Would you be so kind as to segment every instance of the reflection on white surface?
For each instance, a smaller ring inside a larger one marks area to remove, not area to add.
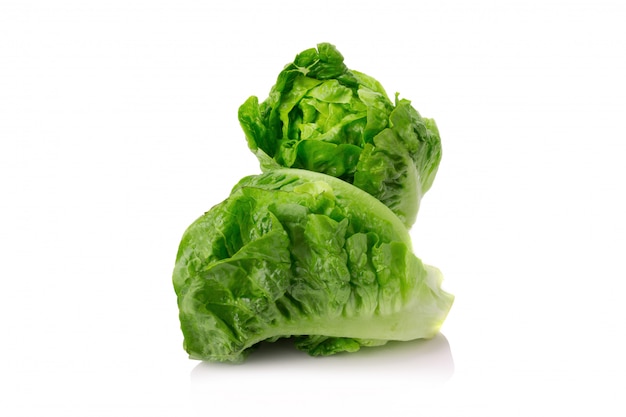
[[[332,372],[334,377],[338,376],[335,372],[347,377],[376,372],[379,377],[382,370],[393,374],[394,378],[406,378],[428,382],[448,380],[454,374],[454,364],[449,344],[444,335],[439,333],[433,339],[404,342],[389,342],[386,346],[366,348],[354,353],[346,353],[325,357],[312,357],[296,349],[290,340],[282,339],[272,343],[264,343],[249,355],[243,364],[234,364],[201,362],[191,371],[191,380],[195,383],[209,382],[213,377],[223,381],[224,376],[245,374],[254,378],[256,374],[261,377],[267,376],[263,371],[270,371],[274,374],[282,374],[286,376],[292,374],[312,373],[327,374]]]
[[[264,343],[241,364],[232,364],[200,362],[191,372],[191,399],[200,414],[207,406],[230,409],[235,402],[239,411],[257,411],[265,406],[275,408],[277,400],[284,406],[306,406],[309,412],[325,410],[331,403],[337,412],[337,403],[347,411],[355,412],[355,403],[348,400],[359,398],[359,408],[369,412],[380,405],[381,396],[387,398],[385,410],[390,411],[389,399],[396,398],[395,406],[399,409],[415,399],[416,393],[424,393],[423,387],[435,387],[449,380],[454,373],[454,363],[449,344],[444,334],[439,334],[432,339],[403,342],[392,342],[380,347],[364,348],[357,352],[324,357],[312,357],[295,349],[291,340],[280,340],[274,343]]]

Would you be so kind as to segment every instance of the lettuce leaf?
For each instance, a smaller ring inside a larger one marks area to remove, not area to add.
[[[303,51],[279,73],[276,83],[271,89],[268,98],[262,102],[255,96],[249,97],[239,108],[239,120],[246,136],[249,148],[255,153],[264,171],[282,167],[303,169],[322,173],[342,179],[364,190],[384,203],[409,227],[414,223],[422,196],[429,190],[437,171],[441,157],[441,143],[438,130],[434,120],[421,117],[408,100],[399,98],[397,93],[393,103],[379,82],[366,74],[347,68],[340,52],[330,43],[321,43],[316,47]]]
[[[197,219],[184,233],[178,251],[173,276],[185,349],[192,358],[210,361],[240,362],[259,342],[294,336],[297,347],[313,355],[325,355],[383,344],[390,340],[408,340],[433,337],[443,322],[453,302],[453,296],[441,290],[442,276],[436,268],[425,265],[412,253],[411,240],[406,227],[388,207],[364,191],[346,182],[325,174],[296,169],[277,169],[258,175],[245,177],[233,189],[230,196]]]

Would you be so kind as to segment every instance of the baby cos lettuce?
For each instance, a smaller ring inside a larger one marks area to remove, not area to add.
[[[362,346],[382,345],[389,340],[409,340],[435,336],[453,303],[453,297],[441,289],[442,276],[436,268],[425,265],[412,253],[410,236],[399,218],[376,198],[344,181],[324,174],[296,169],[277,169],[241,180],[229,197],[196,220],[184,234],[177,256],[173,280],[178,299],[185,348],[193,359],[240,362],[258,342],[293,336],[297,347],[313,355],[326,355],[344,351],[356,351]]]
[[[344,66],[342,55],[329,43],[301,52],[280,74],[267,100],[261,103],[252,96],[239,108],[239,118],[249,145],[259,159],[263,173],[243,178],[232,190],[230,196],[200,217],[185,231],[178,250],[173,277],[185,347],[191,358],[212,361],[240,362],[259,342],[294,337],[297,347],[313,355],[328,355],[383,344],[391,340],[408,340],[434,337],[450,310],[454,297],[441,289],[442,275],[436,268],[424,264],[413,254],[408,229],[414,222],[422,196],[433,183],[441,156],[440,138],[434,121],[421,117],[407,99],[391,102],[377,80]]]
[[[366,191],[389,207],[409,227],[414,223],[422,196],[432,186],[441,158],[441,144],[438,130],[434,120],[421,117],[408,100],[397,98],[391,102],[381,84],[372,77],[346,67],[343,56],[332,44],[322,43],[317,47],[303,51],[281,71],[266,100],[260,103],[257,97],[251,96],[239,109],[239,119],[251,150],[256,154],[264,171],[281,167],[299,168],[327,174],[344,180]]]

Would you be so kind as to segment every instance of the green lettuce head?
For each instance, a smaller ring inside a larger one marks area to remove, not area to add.
[[[442,277],[438,269],[423,264],[412,252],[408,231],[397,216],[378,200],[353,185],[328,175],[297,169],[278,169],[256,176],[246,177],[235,186],[230,196],[200,217],[186,230],[180,243],[173,275],[185,348],[192,358],[210,361],[240,362],[260,341],[273,341],[283,337],[294,337],[298,348],[312,355],[324,355],[357,350],[362,346],[382,345],[390,340],[408,340],[433,337],[440,328],[453,302],[453,296],[440,289]]]
[[[379,82],[373,78],[357,71],[348,69],[340,52],[331,44],[321,43],[317,47],[303,51],[281,71],[266,100],[260,103],[257,97],[251,96],[239,109],[239,120],[251,149],[259,159],[263,171],[279,167],[298,168],[322,173],[342,179],[369,193],[384,203],[409,227],[414,223],[422,196],[430,187],[435,177],[441,157],[441,144],[438,130],[434,120],[421,117],[408,100],[397,98],[392,102]]]

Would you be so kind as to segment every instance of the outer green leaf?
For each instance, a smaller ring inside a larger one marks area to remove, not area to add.
[[[240,362],[259,341],[295,336],[298,347],[314,355],[325,355],[383,344],[389,340],[407,340],[432,337],[439,329],[451,306],[453,297],[441,290],[441,275],[437,269],[425,265],[412,253],[410,237],[400,219],[383,204],[365,192],[339,179],[315,172],[291,169],[280,169],[256,176],[246,177],[235,187],[229,197],[196,220],[184,233],[178,252],[173,279],[178,301],[185,348],[193,359]]]

